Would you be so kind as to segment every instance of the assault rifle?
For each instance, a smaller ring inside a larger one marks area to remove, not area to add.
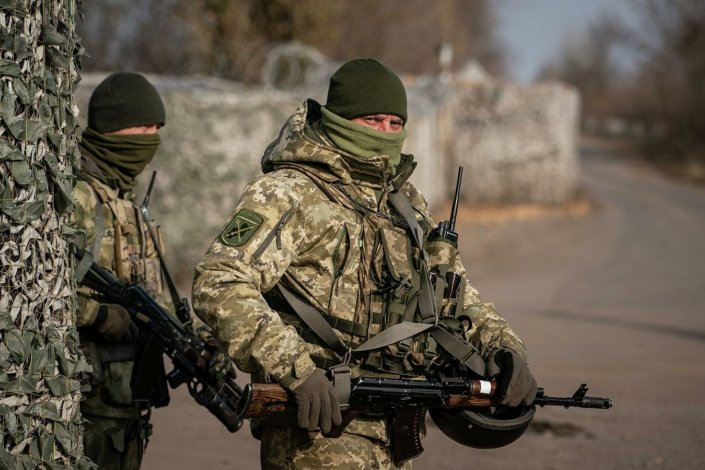
[[[160,305],[139,285],[125,283],[93,261],[91,255],[73,245],[74,255],[77,260],[76,274],[77,282],[97,292],[104,302],[118,304],[126,308],[140,327],[147,329],[166,355],[171,359],[174,369],[166,376],[171,389],[185,383],[191,396],[220,420],[230,432],[235,432],[242,426],[242,420],[237,411],[237,406],[242,395],[242,389],[229,377],[216,381],[208,375],[208,362],[216,351],[171,315]]]
[[[391,418],[390,432],[396,461],[400,462],[419,455],[423,450],[419,437],[420,425],[427,409],[487,408],[495,406],[493,398],[497,382],[459,377],[449,377],[439,374],[427,380],[414,380],[375,378],[358,378],[350,380],[350,393],[348,403],[340,407],[343,412],[343,423],[329,433],[328,437],[337,437],[351,420],[361,413]],[[239,408],[239,417],[252,418],[283,411],[296,405],[293,395],[281,386],[274,384],[247,384],[244,389]],[[572,397],[554,397],[545,395],[544,389],[539,387],[533,405],[608,409],[612,407],[612,399],[586,396],[587,386],[583,383]],[[335,385],[335,373],[332,378]]]

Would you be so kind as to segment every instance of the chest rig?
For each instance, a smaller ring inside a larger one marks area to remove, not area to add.
[[[280,296],[302,321],[297,329],[304,339],[333,350],[338,357],[332,359],[311,356],[318,366],[325,369],[349,360],[360,368],[363,375],[365,370],[376,374],[413,377],[422,375],[432,367],[441,365],[448,359],[459,360],[479,374],[484,374],[484,363],[474,347],[462,339],[462,330],[469,327],[469,320],[462,317],[465,279],[454,272],[458,248],[444,240],[434,239],[433,227],[428,217],[415,209],[408,196],[397,188],[389,194],[379,193],[375,201],[359,193],[354,186],[343,184],[328,173],[303,165],[287,164],[286,166],[305,174],[331,200],[354,212],[360,228],[359,239],[350,241],[359,247],[357,278],[359,292],[354,321],[343,320],[315,308],[300,298],[281,281],[275,295],[264,296],[269,300]],[[345,345],[334,332],[333,327],[353,340]],[[269,302],[273,308],[279,309],[281,302]],[[377,209],[386,206],[394,210]]]
[[[92,178],[88,182],[98,201],[95,217],[95,236],[91,249],[94,258],[103,266],[109,267],[121,281],[141,285],[155,298],[161,298],[164,288],[158,254],[146,223],[140,210],[131,201],[118,197],[118,191]],[[156,228],[156,236],[162,249],[161,236]]]

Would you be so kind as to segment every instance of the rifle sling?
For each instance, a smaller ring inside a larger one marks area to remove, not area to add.
[[[160,265],[164,280],[169,291],[175,311],[179,320],[185,324],[190,322],[189,313],[189,308],[185,299],[180,298],[174,282],[170,275],[169,271],[167,270],[165,261],[161,249],[158,237],[155,233],[145,206],[141,205],[137,211],[139,217],[140,212],[150,237],[154,245]]]
[[[78,284],[82,284],[84,278],[91,268],[91,266],[94,262],[94,258],[91,252],[83,250],[83,255],[78,262],[75,267],[74,272],[75,279]]]
[[[439,345],[455,358],[474,372],[480,376],[485,376],[486,364],[476,348],[471,344],[462,340],[444,329],[439,327],[435,329],[431,332],[431,336],[437,341]]]
[[[98,202],[94,219],[94,230],[95,230],[93,242],[90,250],[84,250],[83,255],[76,265],[74,275],[76,280],[79,285],[89,270],[95,258],[100,256],[100,249],[105,229],[105,209],[103,204],[103,200],[99,193],[89,184],[88,186],[93,192]]]
[[[330,325],[316,308],[299,297],[292,291],[278,282],[277,287],[292,309],[301,319],[326,345],[332,349],[341,357],[345,356],[348,350]],[[380,348],[406,339],[422,332],[434,326],[432,323],[427,324],[410,322],[403,322],[384,330],[353,350],[353,352],[363,352]]]
[[[317,309],[302,299],[292,291],[286,287],[280,282],[277,287],[292,309],[311,330],[329,347],[342,357],[347,353],[348,349],[343,343],[329,324],[325,320]]]

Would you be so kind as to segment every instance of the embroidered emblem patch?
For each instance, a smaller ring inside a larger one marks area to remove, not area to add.
[[[240,246],[244,244],[248,241],[261,225],[263,221],[262,217],[256,213],[242,208],[234,217],[221,234],[221,241],[227,245],[234,246]]]

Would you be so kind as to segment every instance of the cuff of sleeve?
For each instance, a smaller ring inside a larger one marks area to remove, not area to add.
[[[315,364],[307,353],[299,356],[293,364],[289,373],[278,380],[279,384],[285,388],[292,390],[299,386],[302,383],[313,373],[316,368]]]
[[[92,299],[81,298],[79,294],[77,318],[77,327],[90,327],[95,324],[98,316],[101,305],[100,303]]]

